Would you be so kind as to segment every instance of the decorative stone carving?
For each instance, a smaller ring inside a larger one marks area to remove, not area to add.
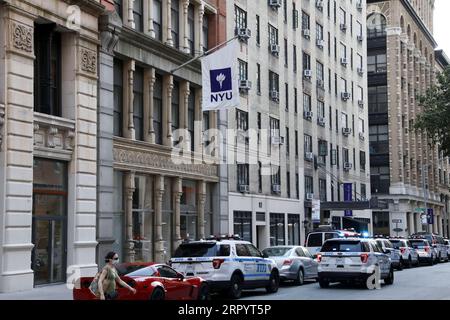
[[[55,153],[63,152],[68,155],[73,150],[73,146],[75,133],[75,122],[67,119],[56,119],[53,117],[41,114],[35,113],[34,120],[34,144],[35,148],[49,152],[57,152]]]
[[[86,49],[82,48],[80,52],[81,54],[81,69],[84,71],[91,73],[96,74],[97,68],[97,56],[96,52]]]
[[[11,25],[11,43],[14,48],[27,52],[31,53],[33,49],[33,29],[25,25],[14,22]]]
[[[218,172],[216,165],[208,164],[189,163],[179,164],[172,161],[170,154],[166,155],[161,153],[159,154],[149,150],[133,150],[121,145],[115,145],[113,153],[115,163],[132,167],[146,168],[158,172],[165,171],[182,176],[185,175],[192,175],[206,177],[213,179],[217,179]]]

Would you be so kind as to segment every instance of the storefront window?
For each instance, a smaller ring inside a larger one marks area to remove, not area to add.
[[[170,259],[172,252],[172,228],[173,224],[172,215],[172,199],[171,195],[172,195],[171,179],[167,178],[165,181],[163,200],[162,207],[162,230],[163,246],[165,253],[166,260]]]
[[[153,201],[152,196],[153,192],[152,179],[146,176],[135,176],[135,190],[133,194],[132,228],[132,234],[135,247],[135,261],[151,261],[153,257],[153,227],[154,223],[153,210]]]
[[[197,189],[195,181],[183,180],[182,185],[181,210],[181,214],[180,221],[181,223],[180,228],[181,238],[184,239],[197,240]]]
[[[236,234],[240,236],[242,240],[252,242],[252,214],[251,212],[247,212],[235,211],[234,214],[233,225],[234,223],[234,234]]]
[[[272,246],[276,246],[285,245],[285,219],[284,214],[279,214],[271,213],[270,216],[270,245]]]
[[[114,202],[113,221],[113,235],[115,239],[114,243],[112,245],[112,250],[118,254],[121,259],[123,259],[123,250],[124,228],[124,223],[123,194],[123,172],[119,171],[114,171],[114,181],[113,198]]]
[[[288,245],[300,245],[300,215],[290,214],[288,216]]]

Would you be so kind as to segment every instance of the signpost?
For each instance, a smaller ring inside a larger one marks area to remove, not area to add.
[[[393,218],[392,223],[396,224],[396,228],[393,229],[393,231],[397,233],[397,237],[399,233],[399,232],[403,232],[403,229],[398,227],[398,225],[402,223],[402,219],[394,219]]]

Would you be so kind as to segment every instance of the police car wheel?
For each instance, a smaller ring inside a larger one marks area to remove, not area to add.
[[[234,274],[231,278],[231,286],[228,292],[229,297],[233,299],[238,299],[241,297],[242,291],[242,278],[238,274]]]
[[[294,281],[295,286],[296,285],[299,285],[300,286],[304,284],[304,274],[302,269],[299,269],[298,274],[297,272],[297,277]]]
[[[268,286],[266,288],[266,292],[269,293],[275,293],[278,291],[279,285],[280,280],[278,275],[276,272],[272,272],[270,277]]]
[[[394,273],[392,268],[391,267],[389,274],[389,275],[385,280],[384,278],[384,283],[387,285],[392,285],[394,282]]]

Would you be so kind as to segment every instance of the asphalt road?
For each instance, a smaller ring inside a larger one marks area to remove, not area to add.
[[[450,263],[442,263],[434,266],[424,266],[395,272],[394,277],[394,284],[390,286],[382,285],[381,290],[370,290],[355,286],[351,286],[340,284],[331,284],[329,288],[325,289],[321,289],[318,283],[306,283],[302,286],[296,286],[288,283],[282,284],[279,290],[276,294],[266,294],[264,289],[243,292],[242,300],[450,300]]]

